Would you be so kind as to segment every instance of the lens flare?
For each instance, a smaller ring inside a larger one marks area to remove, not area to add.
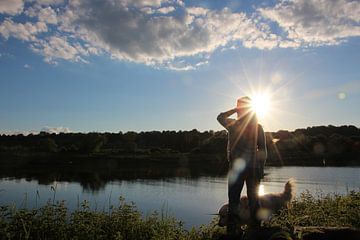
[[[246,166],[246,164],[245,160],[241,158],[236,158],[238,159],[235,159],[230,170],[228,174],[229,174],[228,179],[230,184],[231,184],[235,183],[240,174],[243,172]]]
[[[265,220],[269,219],[270,215],[271,215],[271,211],[268,209],[264,208],[260,208],[257,212],[256,217],[257,215],[257,219],[261,220]]]

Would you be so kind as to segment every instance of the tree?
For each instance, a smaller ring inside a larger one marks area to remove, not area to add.
[[[86,153],[90,153],[99,152],[101,148],[105,142],[105,136],[101,134],[97,133],[90,133],[85,135],[80,143],[79,150],[82,152]]]
[[[44,152],[56,152],[58,147],[56,143],[53,139],[49,138],[43,138],[45,139],[40,139],[38,146],[38,150]]]

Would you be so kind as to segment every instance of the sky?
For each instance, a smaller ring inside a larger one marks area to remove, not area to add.
[[[235,107],[236,99],[242,96],[266,95],[270,107],[266,115],[259,119],[266,131],[288,130],[323,125],[354,125],[360,128],[360,2],[356,0],[302,0],[258,1],[213,0],[203,1],[163,0],[0,0],[0,133],[6,134],[47,132],[113,132],[165,130],[222,130],[215,117],[220,113]]]

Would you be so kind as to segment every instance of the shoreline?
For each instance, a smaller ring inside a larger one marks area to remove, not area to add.
[[[118,161],[121,163],[128,163],[136,160],[143,164],[146,161],[151,161],[152,163],[163,164],[181,164],[185,161],[200,164],[227,164],[226,154],[184,153],[177,152],[163,153],[122,153],[118,154],[108,153],[64,153],[58,152],[54,153],[44,152],[29,152],[21,153],[17,152],[9,153],[0,153],[0,165],[5,165],[15,163],[21,163],[21,161],[33,161],[33,163],[45,164],[48,163],[54,164],[55,163],[65,163],[70,161],[74,163],[84,161]],[[299,166],[297,167],[306,166],[329,167],[331,166],[336,167],[360,167],[360,161],[340,162],[335,163],[330,161],[329,163],[318,161],[311,162],[307,161],[301,161],[300,159],[295,161],[289,162],[285,161],[281,162],[277,162],[270,160],[266,160],[266,166],[272,166],[276,167],[287,166]]]

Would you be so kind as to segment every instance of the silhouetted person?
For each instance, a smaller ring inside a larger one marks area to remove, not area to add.
[[[251,223],[251,227],[260,227],[260,221],[255,217],[259,208],[258,195],[258,189],[260,181],[264,174],[264,166],[267,155],[265,136],[262,126],[258,123],[256,115],[251,109],[250,105],[251,99],[248,97],[243,97],[237,100],[237,107],[228,111],[219,114],[217,118],[220,124],[226,128],[228,132],[228,141],[227,150],[229,165],[228,194],[229,202],[229,218],[227,229],[228,235],[237,235],[241,234],[241,230],[238,216],[239,216],[240,195],[245,182],[246,182],[247,194],[249,201]],[[228,118],[235,113],[237,113],[237,119]]]

